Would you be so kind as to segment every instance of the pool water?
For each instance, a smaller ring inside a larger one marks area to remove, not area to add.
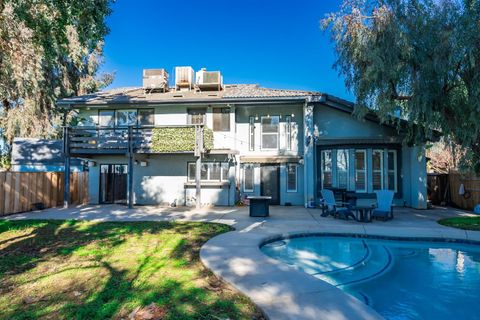
[[[474,245],[439,242],[421,242],[385,240],[361,238],[310,236],[276,241],[262,246],[261,250],[270,257],[280,260],[331,284],[336,286],[359,299],[376,310],[379,314],[388,319],[480,319],[480,246]]]

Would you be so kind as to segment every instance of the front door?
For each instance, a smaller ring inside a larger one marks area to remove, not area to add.
[[[101,164],[100,167],[100,203],[106,204],[107,203],[126,203],[127,199],[127,184],[128,166],[121,164]]]
[[[269,165],[265,165],[261,167],[261,196],[270,196],[271,198],[270,203],[274,205],[280,205],[279,182],[279,166]]]

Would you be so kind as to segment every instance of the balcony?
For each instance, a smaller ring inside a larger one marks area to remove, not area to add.
[[[145,153],[161,154],[176,153],[194,153],[195,149],[196,125],[183,125],[181,126],[133,126],[121,128],[103,127],[68,127],[64,128],[64,142],[65,150],[68,154],[75,155],[112,154]],[[203,127],[203,144],[206,152],[213,150],[213,132],[208,127]]]

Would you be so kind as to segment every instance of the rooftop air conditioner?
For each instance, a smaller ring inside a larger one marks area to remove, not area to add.
[[[175,67],[175,85],[177,90],[189,90],[193,89],[194,81],[194,71],[192,67],[188,66],[183,66],[179,67]]]
[[[222,89],[223,83],[223,78],[220,71],[208,71],[204,68],[201,69],[201,70],[196,73],[196,83],[197,87],[202,91],[205,90],[216,90],[220,91]]]
[[[143,69],[143,88],[151,92],[154,91],[159,91],[166,92],[168,89],[168,73],[163,69]]]

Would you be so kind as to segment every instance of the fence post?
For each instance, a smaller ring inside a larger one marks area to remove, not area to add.
[[[64,164],[64,198],[63,205],[64,209],[69,207],[70,187],[70,165],[69,142],[69,135],[68,128],[66,125],[63,129],[63,140]]]

